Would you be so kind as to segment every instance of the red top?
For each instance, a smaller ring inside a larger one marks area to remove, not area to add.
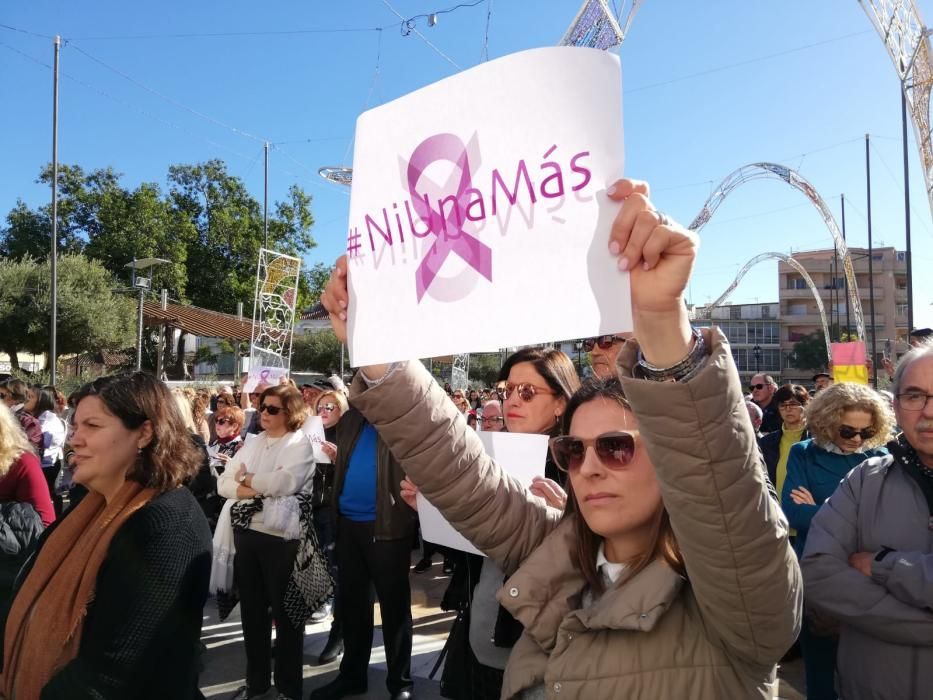
[[[5,501],[27,502],[33,505],[40,516],[43,524],[47,526],[55,520],[55,515],[47,482],[41,468],[40,462],[36,456],[29,452],[25,452],[11,464],[7,474],[0,479],[0,502]]]

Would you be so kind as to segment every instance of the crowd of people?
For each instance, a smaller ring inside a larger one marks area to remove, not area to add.
[[[0,698],[198,698],[203,608],[212,595],[222,619],[238,604],[244,639],[245,683],[230,697],[333,700],[368,691],[376,599],[380,605],[389,697],[413,698],[411,576],[432,566],[430,533],[421,533],[422,561],[411,567],[419,493],[486,557],[443,549],[450,586],[443,605],[455,612],[440,689],[449,698],[773,698],[780,660],[802,654],[808,699],[901,700],[927,697],[933,676],[933,343],[920,342],[894,366],[890,396],[818,373],[812,389],[758,374],[742,387],[728,343],[718,329],[692,329],[682,300],[696,254],[697,237],[654,210],[643,182],[621,180],[610,194],[622,204],[606,254],[631,273],[634,331],[586,339],[594,376],[582,382],[570,358],[558,350],[525,348],[506,358],[494,387],[444,387],[417,361],[359,368],[348,388],[336,377],[298,386],[291,380],[253,387],[248,379],[212,390],[171,389],[143,371],[95,380],[66,399],[57,389],[7,378],[0,387],[0,517],[3,521],[0,607],[3,635]],[[532,484],[520,483],[485,454],[478,431],[544,435],[551,448]],[[305,625],[330,619],[330,631],[318,663],[340,662],[336,678],[306,694],[303,679]],[[340,259],[322,296],[338,338],[346,339],[347,267]]]

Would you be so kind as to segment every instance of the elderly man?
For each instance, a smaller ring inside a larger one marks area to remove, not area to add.
[[[484,403],[482,409],[482,413],[481,430],[488,432],[498,432],[503,430],[504,426],[504,417],[502,416],[501,405],[498,400],[491,400]]]
[[[894,377],[895,413],[903,432],[887,445],[890,454],[866,460],[849,473],[812,521],[802,563],[808,605],[840,622],[840,641],[837,662],[839,696],[851,700],[881,700],[930,697],[933,677],[933,477],[933,345],[915,348],[902,358]]]
[[[633,334],[629,332],[613,334],[583,340],[583,347],[590,355],[590,361],[594,374],[601,379],[616,378],[616,358],[628,339],[632,338]]]
[[[818,392],[833,385],[834,381],[830,374],[824,372],[820,372],[812,376],[812,380],[814,383],[816,392]]]
[[[776,404],[772,399],[778,385],[771,376],[759,373],[753,376],[750,383],[750,388],[752,399],[762,410],[763,414],[761,429],[761,433],[765,434],[781,429],[782,421]]]
[[[756,434],[756,436],[759,440],[764,437],[761,431],[761,426],[763,417],[763,413],[760,407],[751,400],[746,400],[745,403],[747,412]]]

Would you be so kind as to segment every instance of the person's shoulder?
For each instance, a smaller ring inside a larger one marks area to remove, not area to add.
[[[178,487],[159,494],[129,518],[121,529],[126,531],[124,535],[143,540],[168,540],[179,541],[188,540],[193,536],[206,539],[208,548],[210,544],[210,532],[202,510],[189,488]]]

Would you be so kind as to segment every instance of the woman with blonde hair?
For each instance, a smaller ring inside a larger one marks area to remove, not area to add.
[[[848,472],[869,457],[886,454],[885,443],[890,439],[895,423],[894,414],[888,402],[877,392],[865,385],[850,383],[838,383],[820,391],[806,406],[806,423],[812,438],[792,445],[787,462],[787,475],[782,488],[781,503],[790,524],[797,531],[794,548],[799,558],[803,553],[811,520]],[[835,700],[834,679],[837,639],[833,630],[822,621],[806,616],[800,638],[801,649],[805,664],[807,697],[811,700]]]
[[[684,296],[699,245],[695,235],[654,210],[644,182],[620,179],[607,192],[621,206],[605,244],[609,261],[630,272],[631,303],[635,338],[620,351],[618,370],[625,403],[612,391],[578,392],[562,413],[562,434],[550,439],[557,466],[568,473],[569,490],[566,514],[547,506],[487,456],[479,439],[418,360],[360,368],[351,388],[351,402],[375,428],[416,485],[451,524],[510,576],[498,593],[499,600],[525,627],[510,655],[500,696],[505,700],[551,697],[597,699],[691,698],[695,700],[773,698],[777,664],[799,630],[802,593],[801,572],[788,542],[787,524],[769,490],[728,342],[720,331],[691,329]],[[321,298],[339,339],[345,339],[347,317],[365,318],[347,292],[347,261],[341,258]]]

